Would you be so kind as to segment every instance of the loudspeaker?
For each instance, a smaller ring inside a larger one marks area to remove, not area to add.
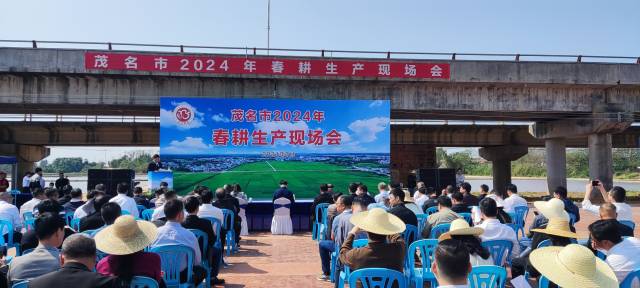
[[[432,187],[439,190],[446,188],[446,186],[451,185],[456,186],[456,176],[455,169],[444,168],[440,169],[436,168],[425,168],[423,169],[418,169],[417,173],[417,180],[425,183],[426,187]]]
[[[106,189],[106,194],[113,196],[117,194],[117,184],[124,182],[129,184],[133,188],[133,181],[135,177],[135,171],[131,169],[88,169],[88,190],[93,190],[97,184],[104,184]]]

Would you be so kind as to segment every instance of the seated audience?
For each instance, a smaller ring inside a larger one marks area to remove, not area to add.
[[[498,210],[496,202],[490,198],[484,198],[479,204],[482,222],[476,226],[484,229],[484,233],[480,236],[483,241],[496,240],[510,240],[513,244],[511,256],[513,258],[518,256],[520,252],[520,248],[516,233],[512,228],[502,223],[496,218],[497,216]]]
[[[443,189],[441,193],[442,196],[446,196],[450,198],[453,193],[456,192],[456,188],[452,185],[447,185],[446,188]]]
[[[388,186],[386,183],[382,182],[380,182],[377,186],[379,192],[374,198],[374,199],[376,203],[380,203],[386,206],[386,199],[388,199],[389,195],[389,191]]]
[[[154,191],[154,197],[151,199],[149,201],[151,205],[150,209],[151,208],[155,208],[159,207],[163,205],[165,201],[164,198],[164,193],[168,191],[168,189],[161,188]]]
[[[595,287],[618,288],[618,283],[615,274],[608,265],[598,258],[587,248],[576,244],[571,244],[564,247],[546,247],[538,249],[532,252],[529,258],[531,265],[550,281],[561,287]]]
[[[626,199],[626,190],[619,186],[614,186],[607,194],[606,192],[602,183],[603,182],[598,181],[598,186],[593,188],[591,180],[586,186],[585,196],[582,203],[582,208],[585,210],[595,214],[599,214],[599,205],[593,205],[589,199],[591,194],[595,189],[599,190],[606,202],[615,205],[618,217],[617,220],[624,220],[633,221],[632,209],[629,204],[625,203]]]
[[[86,217],[86,216],[95,212],[94,205],[94,201],[95,197],[100,196],[104,196],[105,194],[104,189],[104,185],[102,184],[97,184],[95,190],[91,190],[87,195],[87,200],[84,205],[81,206],[76,209],[74,213],[74,218],[81,218]],[[102,189],[104,190],[99,190],[98,188]]]
[[[116,190],[117,188],[117,195],[110,199],[109,202],[117,203],[121,207],[122,211],[127,211],[131,215],[135,217],[139,217],[139,211],[137,207],[136,201],[131,197],[129,197],[130,187],[129,183],[124,182],[118,184]]]
[[[71,212],[75,212],[76,209],[83,205],[84,205],[85,201],[82,200],[82,190],[78,188],[76,188],[71,190],[70,195],[70,200],[62,206],[64,207],[65,213]]]
[[[7,227],[3,228],[4,230],[0,231],[4,237],[5,244],[8,240],[9,236],[8,232],[13,234],[13,241],[16,243],[20,243],[22,236],[20,232],[22,228],[22,220],[20,216],[18,208],[13,204],[13,197],[10,192],[0,192],[0,219],[8,221],[12,224],[13,231],[9,231]]]
[[[153,221],[156,225],[157,226],[162,226],[166,220],[166,218],[164,212],[164,204],[154,209],[154,211],[152,214],[151,221]],[[170,190],[164,193],[164,197],[165,203],[171,200],[178,199],[177,193],[173,190]]]
[[[355,194],[357,198],[360,198],[360,202],[364,203],[367,206],[372,203],[376,203],[375,199],[370,195],[369,196],[368,188],[367,186],[363,184],[359,184],[358,186]]]
[[[202,203],[199,208],[198,217],[210,217],[218,219],[222,223],[224,222],[224,218],[222,210],[220,208],[216,207],[211,204],[213,200],[214,195],[212,191],[207,188],[201,192],[201,201]]]
[[[575,219],[574,224],[580,221],[580,218],[579,209],[574,203],[571,199],[568,198],[568,193],[566,188],[562,186],[557,186],[559,187],[556,187],[553,194],[555,198],[561,200],[564,204],[564,208],[566,212],[572,215],[573,215],[574,219]]]
[[[504,211],[507,213],[513,213],[515,212],[514,208],[520,206],[528,206],[528,204],[526,200],[518,195],[517,186],[513,184],[508,184],[507,186],[506,184],[506,189],[508,197],[504,200],[504,205],[503,203]]]
[[[524,275],[527,270],[532,277],[537,277],[540,275],[538,271],[529,264],[529,256],[531,252],[536,250],[542,239],[548,239],[552,242],[550,246],[564,247],[570,244],[577,238],[577,234],[570,229],[569,222],[566,217],[559,217],[553,218],[552,216],[544,226],[544,228],[540,228],[532,229],[533,235],[533,239],[531,247],[532,250],[528,250],[520,256],[512,259],[512,278],[522,275]]]
[[[545,228],[549,218],[561,218],[569,221],[569,215],[566,211],[564,206],[564,202],[557,198],[553,198],[547,201],[535,201],[534,206],[538,212],[534,212],[535,216],[533,221],[529,228],[529,232],[527,236],[531,238],[533,234],[532,229]]]
[[[402,220],[396,216],[379,208],[374,208],[372,210],[361,212],[352,216],[350,221],[354,226],[348,234],[345,241],[340,248],[339,259],[343,265],[348,265],[353,271],[363,268],[385,268],[403,272],[403,265],[406,252],[406,246],[401,234],[406,228]],[[353,248],[353,243],[359,231],[366,231],[368,238],[368,244],[361,248]]]
[[[404,224],[417,226],[417,218],[415,213],[411,210],[405,207],[405,192],[400,188],[393,188],[390,192],[389,200],[391,207],[388,212],[396,216],[402,220]]]
[[[48,200],[51,202],[47,205],[53,205],[57,207],[56,209],[63,218],[65,214],[65,210],[63,206],[58,202],[59,196],[59,192],[57,189],[53,188],[46,188],[45,190],[44,188],[46,200]],[[34,211],[34,212],[38,212],[38,207],[37,205]],[[39,205],[43,205],[42,201],[41,203],[37,204]],[[37,213],[33,214],[37,216]]]
[[[606,256],[606,262],[613,270],[619,282],[622,282],[629,273],[640,268],[640,240],[634,237],[622,238],[617,225],[617,221],[611,220],[598,220],[588,226],[593,249],[603,252]]]
[[[337,210],[336,202],[337,202],[339,197],[343,195],[339,191],[338,193],[334,193],[332,194],[333,204],[330,204],[327,209],[327,223],[328,225],[326,233],[327,233],[325,239],[331,239],[332,224],[333,220],[339,213]]]
[[[413,198],[408,190],[403,190],[404,194],[404,200],[403,198],[404,206],[405,207],[415,214],[415,215],[424,214],[424,212],[415,202]]]
[[[489,251],[481,245],[482,241],[479,237],[484,231],[482,228],[476,227],[470,227],[468,222],[463,219],[452,220],[449,232],[447,232],[439,236],[438,240],[443,241],[449,239],[457,240],[464,244],[470,255],[470,262],[472,266],[489,265],[495,265]]]
[[[468,287],[468,276],[472,268],[470,262],[470,253],[465,244],[458,240],[449,239],[439,242],[434,252],[434,259],[431,268],[437,280],[439,285],[438,287],[453,288],[457,288]]]
[[[489,195],[489,189],[488,185],[484,184],[480,185],[480,195],[478,197],[478,202],[483,199]]]
[[[451,197],[452,202],[453,206],[452,204],[451,210],[457,213],[471,213],[471,209],[464,202],[464,198],[463,194],[459,192],[455,192]]]
[[[47,199],[42,201],[37,207],[37,215],[41,215],[45,213],[48,213],[52,215],[57,215],[62,221],[66,223],[64,218],[59,209],[62,208],[58,204],[51,200]],[[21,251],[28,249],[33,249],[37,247],[39,243],[37,236],[36,229],[31,229],[22,234],[22,238],[20,242]],[[65,226],[64,231],[64,239],[71,235],[75,233],[71,228]]]
[[[621,223],[617,219],[617,210],[616,206],[611,203],[605,203],[600,206],[599,212],[601,220],[615,220],[616,225],[621,236],[634,237],[634,230],[630,227]]]
[[[60,267],[58,247],[63,243],[65,223],[63,219],[57,215],[49,213],[43,213],[35,219],[35,231],[38,242],[38,246],[30,253],[23,256],[19,256],[12,260],[9,266],[7,277],[8,282],[11,285],[21,281],[27,280],[58,270]]]
[[[319,280],[328,281],[330,273],[330,254],[335,251],[335,246],[340,247],[346,238],[347,234],[353,227],[350,221],[352,214],[353,216],[352,209],[353,197],[342,195],[337,199],[335,204],[338,215],[333,219],[333,223],[331,229],[330,238],[326,240],[321,240],[319,243],[319,252],[321,260],[321,266],[323,274],[317,279]]]
[[[100,260],[96,267],[96,271],[103,275],[118,277],[121,282],[130,282],[133,276],[143,276],[151,278],[157,281],[162,286],[164,286],[161,269],[161,260],[159,255],[149,252],[144,252],[144,249],[156,240],[158,235],[157,229],[153,223],[140,220],[135,220],[131,215],[125,215],[117,218],[113,224],[103,229],[95,235],[96,246],[101,251],[109,255]]]
[[[479,198],[471,194],[471,187],[470,183],[466,182],[465,182],[460,185],[459,192],[462,193],[463,197],[463,204],[468,207],[469,206],[477,206],[479,202]]]
[[[102,230],[106,227],[113,224],[117,218],[121,216],[121,210],[120,206],[115,203],[107,203],[102,206],[101,211],[102,220],[104,221],[104,225],[94,230],[94,234]]]
[[[456,219],[461,219],[462,217],[453,211],[451,210],[452,204],[452,200],[448,197],[443,195],[438,197],[438,212],[433,214],[429,215],[425,224],[422,231],[422,237],[426,239],[429,238],[432,228],[438,225],[443,224],[450,223]]]
[[[226,209],[232,211],[234,214],[234,229],[236,238],[234,242],[239,243],[240,238],[241,226],[241,218],[239,214],[240,209],[239,207],[239,203],[238,199],[230,195],[231,186],[227,186],[229,191],[217,189],[216,192],[216,196],[217,200],[212,205],[221,209]]]
[[[319,190],[320,188],[319,194],[315,197],[313,202],[311,206],[311,211],[310,215],[311,215],[310,219],[311,223],[315,223],[316,212],[316,208],[319,204],[323,203],[332,204],[333,200],[332,196],[328,191],[328,185],[326,184],[321,184]]]
[[[95,212],[85,217],[80,219],[80,223],[79,228],[80,231],[92,230],[97,229],[104,226],[105,222],[102,217],[102,209],[109,201],[109,197],[100,195],[95,198],[93,202]]]
[[[215,243],[218,236],[214,231],[211,222],[205,219],[200,218],[197,216],[200,204],[200,202],[197,196],[189,196],[183,199],[185,209],[188,215],[182,224],[183,227],[189,229],[197,229],[207,234],[208,242],[206,243],[199,243],[202,256],[204,257],[208,257],[211,268],[212,284],[224,284],[224,280],[217,278],[219,271],[220,256],[222,258],[222,253],[221,249],[213,246]],[[208,247],[208,255],[202,254],[204,244]]]
[[[432,187],[427,187],[426,190],[426,194],[428,197],[420,207],[426,212],[428,208],[438,206],[438,202],[437,199],[439,196],[436,190]]]
[[[33,198],[28,201],[24,203],[20,206],[20,219],[24,219],[24,215],[26,212],[30,212],[34,215],[37,213],[34,213],[35,208],[42,200],[46,199],[45,195],[44,194],[44,190],[38,187],[35,187],[31,192]]]
[[[96,244],[93,239],[81,234],[77,234],[69,237],[63,243],[61,252],[60,261],[61,266],[60,270],[40,276],[30,281],[28,286],[32,288],[46,288],[54,286],[63,287],[86,288],[106,288],[117,287],[115,278],[101,275],[97,273],[93,272],[96,262]]]
[[[148,209],[151,208],[155,208],[155,206],[151,204],[147,198],[143,193],[143,191],[142,187],[136,186],[133,191],[134,198],[133,196],[133,198],[137,205],[141,205]]]
[[[419,207],[422,209],[423,206],[426,201],[429,200],[429,195],[427,195],[427,192],[426,187],[420,187],[418,188],[417,188],[413,195],[414,203]]]
[[[163,206],[167,221],[163,226],[158,228],[157,231],[158,236],[151,246],[151,248],[157,247],[163,245],[181,245],[191,248],[194,252],[193,263],[192,279],[195,283],[199,283],[206,277],[206,271],[200,264],[202,259],[197,239],[192,232],[184,228],[181,224],[185,218],[184,206],[181,200],[175,199],[170,199]],[[186,268],[187,268],[186,258],[184,258],[180,265],[181,276],[180,276],[181,282],[185,282],[188,277]]]
[[[58,191],[58,198],[57,200],[59,204],[63,206],[71,200],[71,193],[73,189],[74,188],[70,185],[65,185],[60,188],[55,187]]]
[[[232,185],[231,197],[232,196],[239,199],[241,199],[248,200],[246,195],[242,190],[241,186],[237,183],[236,183]],[[327,191],[329,188],[327,183],[327,185]]]

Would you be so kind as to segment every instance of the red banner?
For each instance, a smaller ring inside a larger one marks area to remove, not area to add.
[[[446,63],[428,63],[420,61],[403,61],[345,60],[263,57],[211,56],[169,55],[138,54],[132,53],[110,53],[88,52],[85,55],[85,66],[86,70],[135,71],[149,71],[153,72],[231,74],[276,75],[325,77],[353,77],[386,78],[421,79],[450,79],[450,65]]]

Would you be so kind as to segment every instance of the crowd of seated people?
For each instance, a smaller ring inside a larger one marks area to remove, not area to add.
[[[406,270],[407,247],[414,242],[404,242],[403,235],[407,225],[416,225],[416,215],[406,207],[408,203],[418,203],[422,213],[418,213],[422,233],[418,239],[436,239],[439,243],[432,255],[431,270],[436,277],[439,287],[467,287],[470,283],[468,278],[474,267],[497,265],[505,268],[514,284],[524,279],[533,285],[536,281],[549,281],[549,287],[617,287],[631,273],[640,269],[640,240],[634,237],[634,230],[627,221],[634,221],[624,188],[615,186],[607,193],[601,184],[592,186],[597,180],[587,184],[582,207],[585,211],[600,215],[600,219],[588,225],[589,238],[579,239],[574,226],[580,219],[580,209],[569,197],[565,187],[558,187],[552,191],[552,195],[542,201],[535,201],[532,206],[533,222],[527,222],[527,235],[518,235],[519,226],[524,226],[525,221],[516,224],[514,219],[521,219],[527,215],[516,215],[529,209],[529,204],[518,192],[517,186],[510,184],[506,186],[505,196],[485,185],[481,185],[480,198],[472,194],[470,184],[464,181],[458,189],[447,187],[439,193],[419,182],[412,199],[405,197],[405,191],[396,185],[383,194],[363,196],[356,186],[349,196],[329,192],[323,185],[313,204],[330,203],[327,209],[327,223],[330,230],[329,237],[318,242],[322,273],[318,280],[338,282],[339,275],[346,265],[352,271],[364,268],[386,268],[410,275]],[[501,255],[499,262],[493,249],[489,243],[509,244],[508,254]],[[367,204],[369,196],[376,200],[374,205],[356,212],[355,205],[361,199]],[[592,192],[600,192],[606,201],[600,205],[594,205],[589,201]],[[434,238],[431,232],[434,227],[447,223],[448,231]],[[365,246],[354,248],[354,241],[359,238],[369,239]],[[476,212],[480,215],[467,222],[461,214]],[[331,266],[331,256],[338,253],[337,265]],[[437,211],[430,211],[430,215],[425,215],[430,207],[437,207]]]

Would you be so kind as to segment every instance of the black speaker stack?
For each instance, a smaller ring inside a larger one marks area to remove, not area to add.
[[[97,184],[104,184],[106,189],[106,193],[113,196],[117,194],[117,184],[125,182],[128,183],[133,188],[133,183],[135,176],[135,171],[132,169],[88,169],[88,186],[87,188],[89,191],[94,189]]]
[[[443,168],[425,168],[423,169],[418,169],[416,174],[417,178],[417,181],[421,181],[425,183],[426,187],[432,187],[439,190],[446,188],[446,186],[451,185],[456,186],[456,174],[455,169]]]

